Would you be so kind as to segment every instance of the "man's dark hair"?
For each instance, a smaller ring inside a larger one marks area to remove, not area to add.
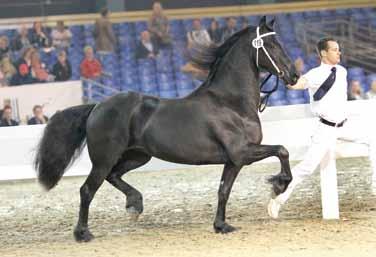
[[[101,9],[100,13],[102,17],[106,17],[109,11],[107,7],[105,7]]]
[[[331,41],[337,42],[334,38],[328,37],[324,37],[326,38],[322,38],[318,41],[317,46],[317,50],[320,57],[321,55],[321,51],[323,50],[327,51],[328,49],[328,42]]]

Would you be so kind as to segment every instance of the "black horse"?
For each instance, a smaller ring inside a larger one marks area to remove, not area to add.
[[[88,228],[88,218],[89,206],[96,192],[105,180],[126,195],[126,210],[134,214],[141,214],[143,210],[143,198],[140,192],[121,179],[124,174],[145,164],[154,156],[170,162],[199,165],[206,164],[225,164],[218,192],[218,207],[214,223],[214,231],[224,233],[231,232],[235,228],[225,222],[226,204],[233,184],[242,167],[271,156],[277,156],[281,163],[281,172],[270,179],[274,193],[278,195],[284,191],[292,178],[289,165],[289,152],[281,145],[261,145],[262,131],[258,113],[260,98],[259,79],[260,67],[280,77],[288,84],[296,83],[297,76],[290,60],[273,34],[273,21],[267,24],[264,16],[257,27],[249,27],[235,34],[219,47],[198,50],[202,57],[201,66],[210,65],[210,72],[206,81],[195,91],[183,99],[162,99],[133,92],[118,94],[96,105],[92,104],[68,108],[53,115],[46,127],[35,158],[35,165],[40,183],[48,190],[56,185],[69,165],[78,155],[86,140],[93,168],[79,191],[81,199],[78,223],[74,231],[76,241],[90,241],[93,237]]]

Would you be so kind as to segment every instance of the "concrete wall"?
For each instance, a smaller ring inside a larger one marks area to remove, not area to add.
[[[310,143],[310,137],[317,123],[317,119],[311,116],[308,105],[298,105],[294,106],[270,107],[261,114],[264,136],[263,144],[280,144],[285,145],[290,152],[290,160],[300,160],[303,156]],[[31,178],[35,177],[35,173],[31,165],[35,147],[44,129],[44,125],[37,125],[33,126],[24,126],[5,128],[0,128],[0,180]],[[375,126],[375,117],[372,113],[376,106],[376,101],[369,100],[367,101],[359,101],[349,102],[350,117],[348,125],[351,127],[354,133],[361,134],[369,133]],[[367,147],[363,145],[358,145],[353,143],[339,142],[337,155],[341,157],[360,156],[364,156],[368,154]],[[82,175],[86,174],[90,171],[91,165],[86,148],[81,157],[69,170],[65,175]],[[187,167],[187,165],[181,165],[165,162],[157,159],[153,159],[148,164],[140,168],[140,170],[154,170],[154,171]],[[264,160],[264,162],[274,162],[278,160],[274,157]]]

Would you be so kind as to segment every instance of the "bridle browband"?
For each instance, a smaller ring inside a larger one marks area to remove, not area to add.
[[[258,60],[259,54],[259,50],[261,47],[265,54],[268,58],[277,72],[278,75],[275,87],[272,90],[268,91],[262,91],[262,88],[267,81],[271,76],[272,74],[270,73],[260,86],[260,92],[266,94],[261,100],[258,108],[260,112],[264,111],[267,105],[268,100],[270,95],[278,89],[279,79],[279,77],[283,76],[283,73],[278,67],[264,46],[264,43],[263,38],[272,35],[276,35],[276,32],[270,32],[260,35],[260,27],[258,26],[256,30],[256,34],[257,36],[252,41],[252,45],[256,50],[256,64],[257,68],[259,68],[259,64]]]

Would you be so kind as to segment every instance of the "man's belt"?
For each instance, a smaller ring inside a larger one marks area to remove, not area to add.
[[[335,123],[327,120],[321,117],[320,118],[320,122],[329,126],[336,127],[342,127],[347,120],[348,119],[346,119],[339,123]]]

